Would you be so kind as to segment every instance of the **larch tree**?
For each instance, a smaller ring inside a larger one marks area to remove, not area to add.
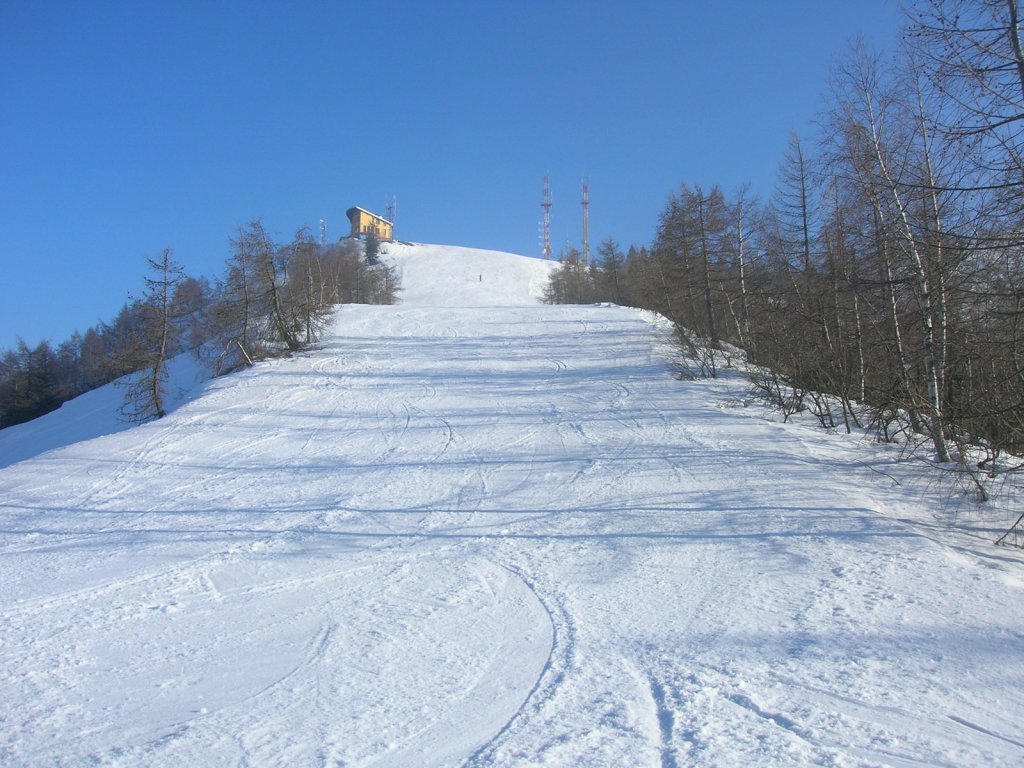
[[[140,325],[132,353],[137,371],[124,382],[125,393],[122,414],[128,421],[139,422],[162,418],[165,414],[164,391],[168,375],[167,363],[175,348],[175,331],[173,311],[175,291],[185,278],[183,269],[173,260],[170,249],[165,249],[157,259],[147,258],[150,274],[145,277],[146,294],[140,303]]]

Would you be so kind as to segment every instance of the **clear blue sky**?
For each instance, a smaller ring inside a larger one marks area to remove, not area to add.
[[[679,183],[720,184],[730,194],[748,181],[755,195],[770,196],[790,128],[808,134],[822,105],[830,62],[859,34],[883,50],[894,46],[902,19],[895,0],[677,0],[673,2],[452,2],[105,2],[4,1],[0,15],[0,349],[47,339],[54,343],[113,315],[141,283],[145,259],[168,246],[190,274],[217,277],[221,272],[234,230],[257,216],[282,239],[325,218],[331,239],[346,233],[345,210],[354,205],[382,211],[389,196],[397,197],[397,237],[413,241],[473,246],[537,255],[542,177],[551,174],[553,250],[581,240],[580,181],[589,181],[591,243],[612,237],[625,246],[651,242],[658,213]]]

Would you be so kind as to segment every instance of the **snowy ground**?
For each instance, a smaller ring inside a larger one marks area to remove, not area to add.
[[[967,509],[954,529],[940,509],[947,489],[914,479],[889,450],[799,424],[781,424],[747,401],[739,377],[684,383],[671,376],[666,330],[651,314],[615,307],[546,307],[533,304],[548,265],[507,255],[447,248],[392,246],[406,286],[405,303],[394,307],[345,307],[319,350],[214,381],[163,421],[70,445],[0,469],[0,765],[468,766],[967,766],[1024,764],[1024,566],[1015,550],[992,548],[986,521]],[[12,448],[0,439],[0,467]]]

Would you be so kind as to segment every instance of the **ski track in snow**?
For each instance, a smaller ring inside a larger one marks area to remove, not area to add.
[[[1024,698],[1024,604],[1020,557],[934,524],[941,491],[894,462],[886,449],[796,423],[782,424],[747,402],[739,377],[685,383],[673,376],[668,330],[653,314],[615,307],[545,307],[533,303],[550,264],[491,252],[395,244],[390,255],[402,271],[407,300],[394,307],[345,306],[317,350],[214,381],[160,422],[76,443],[0,470],[0,765],[465,766],[956,766],[1024,764],[1018,718]],[[55,419],[50,418],[38,445],[53,445]]]

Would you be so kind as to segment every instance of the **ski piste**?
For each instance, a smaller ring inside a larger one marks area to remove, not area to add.
[[[1013,549],[992,548],[984,511],[963,505],[896,449],[852,435],[826,433],[795,417],[788,424],[750,398],[741,370],[724,368],[716,380],[680,381],[670,324],[652,313],[614,306],[542,306],[539,300],[551,263],[507,254],[452,247],[391,244],[386,255],[402,272],[402,303],[391,307],[343,306],[316,349],[206,382],[182,361],[177,407],[162,421],[111,432],[116,396],[98,390],[40,420],[0,433],[0,765],[266,765],[453,766],[1014,765],[1024,762],[1024,742],[1018,734],[1024,652],[1021,558]]]

